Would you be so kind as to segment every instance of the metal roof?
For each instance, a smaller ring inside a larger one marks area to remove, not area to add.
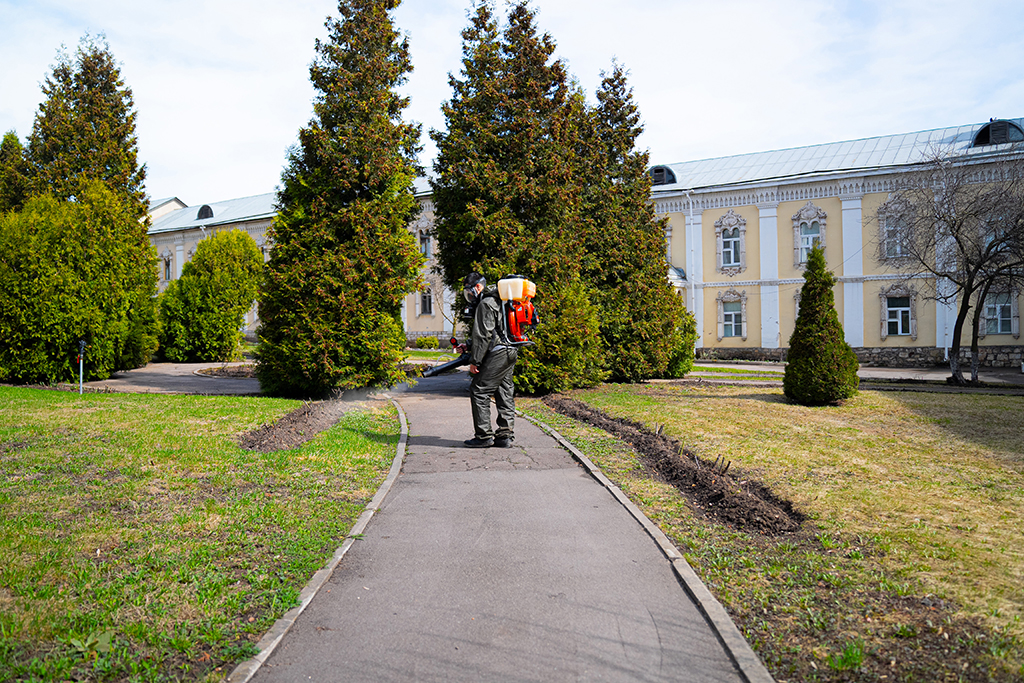
[[[149,210],[151,211],[159,207],[171,202],[178,202],[184,205],[184,203],[179,198],[175,197],[169,197],[167,198],[155,199],[151,199],[149,203]]]
[[[205,205],[187,207],[169,213],[155,220],[149,230],[149,234],[203,227],[213,226],[271,218],[276,214],[275,204],[276,200],[276,193],[272,192],[255,196],[212,203]],[[212,218],[197,219],[202,206],[209,206],[213,214]]]
[[[878,170],[920,163],[932,153],[939,151],[961,154],[983,154],[987,152],[1007,150],[1009,144],[972,148],[974,137],[981,128],[990,122],[802,147],[777,150],[663,165],[675,174],[676,183],[653,186],[652,193],[800,178],[816,174]],[[1024,127],[1024,119],[1009,119],[1018,126]]]
[[[413,195],[418,198],[424,196],[432,194],[432,188],[430,185],[429,177],[419,176],[413,180]]]

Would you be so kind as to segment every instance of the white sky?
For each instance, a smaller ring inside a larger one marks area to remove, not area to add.
[[[568,68],[592,97],[613,56],[632,72],[630,79],[647,128],[639,144],[650,150],[652,163],[667,163],[922,130],[1024,116],[1024,3],[1019,0],[864,0],[533,0],[541,30],[551,33]],[[0,0],[0,133],[14,129],[24,141],[43,96],[40,87],[63,43],[72,53],[85,32],[105,34],[137,103],[140,159],[148,168],[147,189],[153,198],[175,196],[192,205],[265,193],[276,189],[289,147],[310,117],[313,92],[307,77],[315,39],[326,35],[323,22],[338,6],[331,0]],[[424,124],[422,164],[429,166],[435,152],[427,131],[444,126],[439,104],[450,97],[447,73],[460,71],[461,37],[471,0],[406,0],[394,16],[398,27],[409,34],[415,70],[404,90],[413,98],[406,117]]]

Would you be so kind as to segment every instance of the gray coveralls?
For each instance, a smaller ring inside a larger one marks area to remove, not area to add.
[[[470,391],[475,437],[483,440],[502,437],[513,438],[515,412],[513,375],[519,349],[505,343],[500,299],[494,293],[496,288],[491,287],[481,294],[481,300],[476,309],[472,334],[472,353],[470,363],[476,365],[480,372],[472,376]],[[492,434],[490,418],[490,396],[494,396],[497,409],[497,431]]]

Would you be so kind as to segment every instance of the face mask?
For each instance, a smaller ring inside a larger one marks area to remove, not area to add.
[[[468,304],[473,305],[479,301],[480,295],[476,290],[476,284],[483,284],[486,288],[486,279],[482,278],[463,288],[463,298]]]

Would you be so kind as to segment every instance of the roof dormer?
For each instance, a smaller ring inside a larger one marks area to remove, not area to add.
[[[1019,142],[1024,142],[1024,131],[1017,124],[1006,120],[990,119],[989,123],[982,127],[974,137],[972,147],[976,147]]]

